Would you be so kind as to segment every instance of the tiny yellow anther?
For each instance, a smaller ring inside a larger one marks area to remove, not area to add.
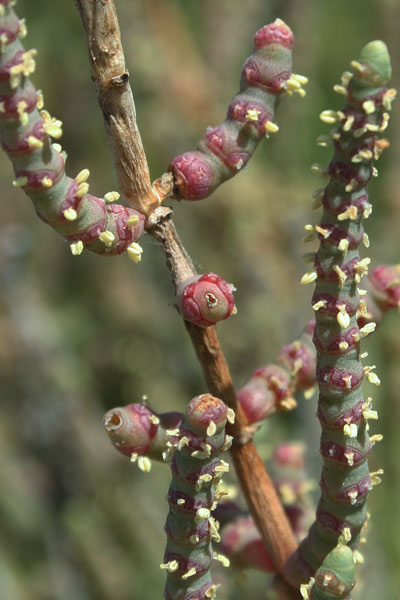
[[[211,437],[212,436],[216,433],[217,428],[215,422],[213,421],[211,421],[208,426],[207,429],[207,436]]]
[[[26,186],[28,182],[28,178],[25,176],[21,176],[23,177],[17,177],[17,178],[13,180],[12,185],[15,187],[22,187]]]
[[[37,94],[36,107],[38,110],[42,110],[44,106],[44,98],[43,94],[41,90],[37,90]]]
[[[374,420],[378,420],[378,415],[377,411],[368,409],[364,409],[362,414],[363,414],[364,419],[369,420],[369,419]]]
[[[126,223],[127,225],[132,227],[136,226],[139,222],[140,220],[138,216],[139,215],[132,215],[127,219]]]
[[[372,210],[372,205],[368,203],[365,207],[363,211],[363,218],[367,219],[371,214],[373,209]]]
[[[292,79],[297,80],[301,85],[305,85],[308,83],[308,79],[307,77],[300,74],[298,74],[292,73],[291,78]]]
[[[349,466],[354,466],[354,452],[350,450],[348,450],[344,452],[344,455]]]
[[[24,18],[23,18],[19,20],[19,32],[18,34],[20,39],[23,39],[27,34],[27,30],[26,23]]]
[[[80,184],[86,182],[90,175],[90,171],[87,169],[83,169],[76,175],[75,179],[76,183]]]
[[[174,429],[168,429],[164,432],[169,436],[175,436],[179,435],[180,431],[179,427]]]
[[[373,372],[369,372],[367,375],[368,381],[373,384],[379,387],[381,383],[381,382],[378,376],[374,373]]]
[[[233,409],[232,408],[228,408],[227,413],[227,419],[230,424],[234,424],[235,420],[235,413]]]
[[[74,208],[70,207],[70,208],[64,210],[63,213],[64,216],[66,220],[71,221],[75,221],[77,218],[77,212]]]
[[[302,277],[299,284],[304,285],[310,284],[316,280],[318,276],[316,271],[310,271],[312,272],[305,273]]]
[[[356,118],[352,115],[351,115],[349,116],[348,116],[344,124],[343,125],[343,131],[348,132],[352,127],[354,123],[355,119]]]
[[[254,108],[252,109],[248,109],[245,116],[246,120],[252,122],[257,122],[258,120],[258,118],[261,113],[261,111]]]
[[[177,447],[180,452],[185,446],[188,446],[190,441],[188,437],[187,436],[183,436],[179,441]]]
[[[353,77],[353,73],[349,71],[344,71],[341,77],[341,82],[343,86],[347,87],[350,81]]]
[[[357,550],[353,550],[353,554],[354,562],[358,564],[363,564],[364,562],[364,558],[361,552]]]
[[[214,471],[216,473],[225,473],[229,472],[230,468],[229,464],[225,461],[221,459],[218,464],[218,465],[215,466]]]
[[[83,242],[80,240],[78,241],[70,244],[70,248],[71,252],[74,256],[77,256],[81,254],[84,248]]]
[[[348,94],[347,93],[347,90],[345,86],[339,84],[335,84],[333,87],[333,90],[337,93],[344,95]]]
[[[381,434],[375,434],[369,438],[372,445],[379,442],[383,440],[383,435]]]
[[[342,533],[342,534],[338,539],[338,543],[342,545],[347,544],[351,541],[352,536],[351,533],[351,529],[348,527],[344,527]]]
[[[374,332],[376,328],[376,324],[375,322],[372,322],[368,323],[361,328],[360,327],[360,332],[363,338]]]
[[[365,68],[366,67],[359,62],[360,61],[352,60],[350,64],[352,68],[360,73],[363,73],[365,69]]]
[[[25,127],[28,123],[29,119],[29,115],[25,111],[28,105],[27,105],[26,101],[22,100],[17,103],[17,111],[21,125]]]
[[[348,496],[352,505],[356,504],[357,499],[358,495],[358,490],[352,490],[348,492]]]
[[[99,234],[99,239],[104,243],[106,247],[111,247],[113,243],[115,240],[115,235],[110,231],[107,230]]]
[[[127,253],[130,259],[136,264],[140,262],[141,260],[141,256],[143,252],[143,248],[136,242],[134,242],[130,244],[130,245],[127,249]]]
[[[229,567],[230,565],[230,560],[224,555],[219,553],[213,552],[213,558],[218,561],[225,567]]]
[[[337,321],[341,328],[345,328],[349,327],[350,323],[350,318],[349,314],[345,311],[341,312],[338,312],[337,315]]]
[[[352,220],[356,220],[358,215],[358,210],[356,206],[352,205],[346,209],[346,210],[341,213],[337,217],[339,221],[343,221],[348,219]]]
[[[119,193],[115,191],[113,191],[106,193],[104,196],[104,198],[107,203],[111,203],[118,200],[120,198],[120,194]]]
[[[316,226],[314,227],[315,231],[322,235],[325,238],[323,239],[327,239],[330,236],[331,232],[329,230],[318,225],[314,225]]]
[[[151,468],[151,462],[149,458],[145,456],[139,456],[137,461],[139,469],[144,472],[150,472]]]
[[[217,590],[219,586],[220,585],[212,584],[205,592],[205,594],[206,598],[210,598],[211,600],[215,598]]]
[[[76,197],[81,198],[87,194],[89,190],[89,184],[85,182],[79,184],[77,190],[75,194]]]
[[[301,88],[301,83],[296,79],[291,77],[286,81],[287,87],[287,89],[295,91]]]
[[[28,136],[27,141],[30,149],[34,150],[39,149],[41,149],[43,146],[43,142],[34,136]]]
[[[333,124],[341,120],[341,114],[344,114],[337,111],[331,110],[325,110],[320,113],[319,117],[322,122],[329,124]]]
[[[397,94],[397,92],[394,88],[390,88],[392,89],[387,90],[384,95],[382,99],[382,103],[385,109],[390,111],[392,102],[395,98]]]
[[[367,100],[362,103],[363,110],[364,109],[365,114],[371,114],[375,112],[376,108],[375,103],[371,100]]]
[[[346,274],[339,266],[340,265],[334,265],[332,268],[333,271],[337,274],[339,281],[339,287],[342,288],[343,288],[344,284],[347,279],[347,275]]]
[[[349,247],[349,240],[346,238],[342,238],[339,243],[338,245],[338,249],[346,255],[347,252]]]
[[[267,121],[264,126],[266,131],[270,133],[275,133],[279,131],[279,129],[278,125],[270,121]]]
[[[345,187],[345,191],[347,192],[351,192],[357,188],[358,186],[359,185],[357,180],[353,178]]]
[[[229,435],[226,435],[225,440],[222,446],[221,447],[221,451],[223,452],[228,450],[231,448],[233,441],[233,437]]]
[[[322,308],[325,308],[327,304],[327,301],[325,300],[321,300],[317,302],[312,306],[312,307],[314,311],[317,311]]]
[[[52,187],[53,187],[53,182],[51,178],[46,176],[42,178],[41,182],[43,187],[47,188],[48,189]]]
[[[370,472],[370,482],[373,487],[374,487],[380,484],[382,480],[380,476],[384,474],[384,470],[382,469],[380,469],[374,472]]]
[[[209,509],[205,508],[199,508],[198,510],[197,508],[195,520],[209,519],[209,518],[211,514]]]
[[[352,423],[353,424],[345,424],[343,428],[343,434],[351,438],[356,438],[358,433],[358,428],[356,424]]]

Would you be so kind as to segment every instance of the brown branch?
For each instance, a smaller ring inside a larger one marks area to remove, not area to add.
[[[130,206],[147,215],[160,203],[152,190],[148,166],[139,131],[136,122],[136,113],[121,41],[119,24],[113,0],[74,0],[80,14],[87,41],[92,77],[95,83],[98,101],[103,113],[107,137],[122,194]]]
[[[282,573],[287,559],[297,547],[297,543],[274,487],[259,456],[246,424],[246,420],[238,404],[230,372],[220,345],[215,327],[201,328],[185,321],[186,327],[203,371],[209,392],[222,400],[235,411],[236,418],[230,432],[236,441],[232,447],[231,453],[239,480],[250,510],[264,540],[265,544],[278,573]],[[183,281],[196,273],[192,263],[180,241],[174,226],[170,208],[157,209],[157,215],[152,215],[148,221],[147,230],[160,244],[166,256],[168,265],[175,288]]]
[[[86,33],[93,78],[96,85],[99,104],[103,112],[106,129],[118,178],[124,195],[133,206],[148,216],[146,229],[160,244],[165,255],[175,288],[181,283],[196,273],[191,260],[179,239],[172,220],[172,210],[167,207],[159,207],[160,196],[167,197],[172,188],[172,180],[166,176],[161,178],[151,187],[147,163],[136,122],[133,98],[128,82],[115,7],[112,0],[75,0]],[[231,451],[239,479],[254,519],[259,528],[277,572],[282,574],[284,565],[289,556],[298,546],[276,492],[248,432],[245,420],[237,403],[233,382],[214,327],[204,329],[185,323],[200,363],[210,392],[221,399],[236,412],[236,420],[231,432],[237,440]]]

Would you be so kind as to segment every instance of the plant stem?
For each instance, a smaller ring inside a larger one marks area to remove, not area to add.
[[[136,121],[136,113],[134,101],[129,81],[129,73],[126,67],[116,9],[113,0],[74,0],[80,14],[87,41],[92,78],[95,83],[98,102],[103,113],[106,132],[121,191],[130,206],[147,215],[160,203],[152,190],[147,160]]]
[[[158,204],[152,191],[146,159],[137,125],[133,98],[128,81],[114,0],[74,0],[80,13],[88,44],[93,79],[96,86],[99,104],[102,110],[107,134],[117,175],[123,194],[130,204],[148,216]],[[214,327],[202,329],[190,324],[185,324],[203,369],[209,392],[222,399],[237,414],[233,431],[236,441],[231,451],[237,473],[253,517],[259,528],[269,553],[278,573],[282,573],[287,558],[298,546],[276,492],[254,445],[251,441],[238,408],[231,376]],[[159,208],[148,220],[147,231],[161,243],[175,287],[196,271],[175,230],[171,210]]]

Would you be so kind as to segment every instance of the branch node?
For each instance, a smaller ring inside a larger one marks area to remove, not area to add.
[[[127,84],[129,80],[129,73],[130,72],[126,71],[120,75],[111,78],[111,84],[112,85],[117,88],[125,87]]]

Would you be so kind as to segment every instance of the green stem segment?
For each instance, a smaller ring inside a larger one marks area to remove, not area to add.
[[[292,73],[291,66],[292,49],[294,38],[290,28],[280,18],[265,26],[256,32],[254,39],[254,50],[243,66],[239,93],[231,100],[225,121],[214,127],[209,127],[195,151],[190,151],[175,157],[168,168],[174,173],[177,197],[189,200],[199,200],[208,196],[222,183],[232,177],[245,167],[262,138],[278,131],[278,126],[274,123],[275,111],[282,95],[297,93],[304,96],[305,92],[301,85],[307,84],[307,78]]]
[[[84,169],[73,180],[65,174],[66,155],[59,144],[51,143],[51,138],[59,138],[62,134],[62,123],[43,110],[43,95],[36,90],[29,77],[35,70],[35,50],[25,51],[20,41],[26,34],[25,22],[19,19],[11,7],[16,3],[9,0],[0,0],[0,142],[13,164],[15,173],[14,186],[22,188],[32,201],[39,217],[51,226],[69,242],[74,255],[80,254],[84,247],[101,255],[117,255],[127,250],[134,263],[140,261],[142,249],[137,242],[144,230],[145,217],[139,211],[112,203],[119,198],[118,192],[110,192],[102,199],[89,194],[88,170]]]
[[[210,568],[213,559],[219,560],[226,566],[230,565],[228,559],[212,550],[212,540],[220,541],[219,525],[211,515],[222,492],[217,487],[224,473],[229,470],[229,465],[218,457],[219,453],[228,449],[231,443],[231,438],[225,434],[225,425],[228,419],[232,421],[233,413],[222,401],[208,394],[204,394],[191,399],[186,411],[174,452],[169,457],[172,474],[172,480],[168,493],[169,511],[165,527],[167,535],[167,544],[163,563],[160,567],[167,571],[167,580],[164,597],[168,600],[206,600],[215,597],[216,587],[211,581]]]
[[[301,595],[306,600],[349,600],[349,595],[355,584],[355,562],[353,552],[350,547],[346,545],[346,541],[351,535],[347,528],[344,535],[339,538],[338,544],[325,558],[321,566],[317,571],[315,577],[311,578],[307,585],[303,584],[301,587]]]
[[[331,177],[327,187],[316,195],[323,208],[321,223],[314,229],[320,240],[320,247],[315,257],[314,270],[303,277],[302,284],[317,281],[312,303],[316,314],[314,341],[317,352],[317,380],[319,387],[318,417],[322,428],[320,451],[323,459],[321,482],[322,495],[318,506],[316,519],[306,538],[288,564],[288,578],[295,583],[305,582],[320,566],[326,556],[336,546],[338,538],[346,527],[351,531],[350,546],[357,547],[361,529],[366,519],[366,499],[369,492],[379,481],[378,473],[369,474],[367,457],[371,448],[382,436],[368,436],[368,419],[377,419],[377,413],[371,409],[371,400],[363,397],[362,384],[365,375],[371,383],[380,384],[371,367],[363,366],[360,353],[360,340],[374,330],[375,324],[370,323],[360,328],[356,316],[366,310],[364,291],[357,286],[368,270],[369,258],[360,259],[358,248],[362,241],[368,248],[369,242],[362,225],[362,220],[370,215],[372,209],[368,199],[367,184],[376,171],[372,163],[388,143],[378,138],[379,133],[386,130],[391,104],[396,92],[385,87],[391,76],[390,58],[385,44],[378,40],[365,46],[358,61],[352,61],[353,73],[344,73],[341,86],[335,86],[336,91],[346,95],[347,102],[342,111],[324,111],[320,116],[324,122],[340,124],[330,133],[336,150],[327,170],[322,173]]]

